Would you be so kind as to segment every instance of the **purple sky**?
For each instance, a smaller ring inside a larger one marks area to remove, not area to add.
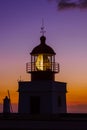
[[[44,24],[46,32],[47,42],[47,44],[51,46],[55,50],[56,54],[56,62],[60,62],[60,74],[56,75],[56,80],[67,82],[68,95],[67,99],[69,106],[70,104],[74,106],[74,108],[72,107],[73,111],[74,110],[78,111],[78,104],[80,104],[81,108],[81,112],[84,112],[85,105],[87,109],[87,103],[86,99],[87,99],[86,93],[87,89],[87,68],[86,70],[87,64],[87,10],[84,10],[74,9],[58,11],[57,9],[57,5],[56,1],[50,2],[47,0],[0,0],[0,81],[0,92],[2,96],[1,95],[0,100],[1,104],[4,97],[3,92],[6,93],[8,88],[11,92],[16,92],[18,87],[17,85],[17,81],[20,77],[20,74],[23,81],[24,80],[28,80],[30,75],[26,74],[25,66],[26,62],[30,62],[30,56],[29,54],[33,48],[34,47],[40,43],[39,39],[41,35],[40,30],[42,23],[42,19],[44,19]],[[71,111],[71,105],[70,107],[69,111]],[[74,98],[72,97],[75,96]]]

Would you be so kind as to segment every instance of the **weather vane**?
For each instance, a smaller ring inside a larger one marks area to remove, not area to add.
[[[44,29],[44,19],[42,19],[42,24],[41,31],[40,31],[44,37],[44,33],[46,32]]]

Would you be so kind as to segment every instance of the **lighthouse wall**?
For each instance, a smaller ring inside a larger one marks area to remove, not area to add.
[[[19,90],[18,88],[19,95],[18,112],[21,113],[38,114],[52,114],[61,113],[65,113],[67,112],[66,103],[66,83],[61,82],[57,82],[48,80],[49,81],[41,80],[43,81],[39,81],[25,82],[27,81],[23,82],[19,82]]]

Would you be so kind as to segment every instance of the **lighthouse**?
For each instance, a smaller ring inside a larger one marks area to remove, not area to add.
[[[67,112],[66,99],[66,83],[64,82],[55,81],[55,74],[58,74],[60,70],[59,64],[55,61],[55,58],[56,54],[52,47],[49,46],[46,42],[46,38],[44,35],[44,28],[42,28],[42,36],[40,37],[40,41],[38,45],[32,49],[32,50],[30,53],[31,61],[27,63],[26,64],[26,72],[31,75],[31,81],[19,81],[18,84],[18,91],[19,95],[18,104],[18,113],[39,114],[52,114],[65,113]]]

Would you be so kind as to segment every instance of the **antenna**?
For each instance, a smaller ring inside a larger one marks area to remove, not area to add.
[[[10,94],[8,89],[8,95],[10,102],[10,107],[13,114],[12,104],[11,106]]]
[[[42,19],[42,24],[41,31],[39,31],[43,34],[41,35],[44,36],[44,34],[46,31],[44,29],[44,19]]]

